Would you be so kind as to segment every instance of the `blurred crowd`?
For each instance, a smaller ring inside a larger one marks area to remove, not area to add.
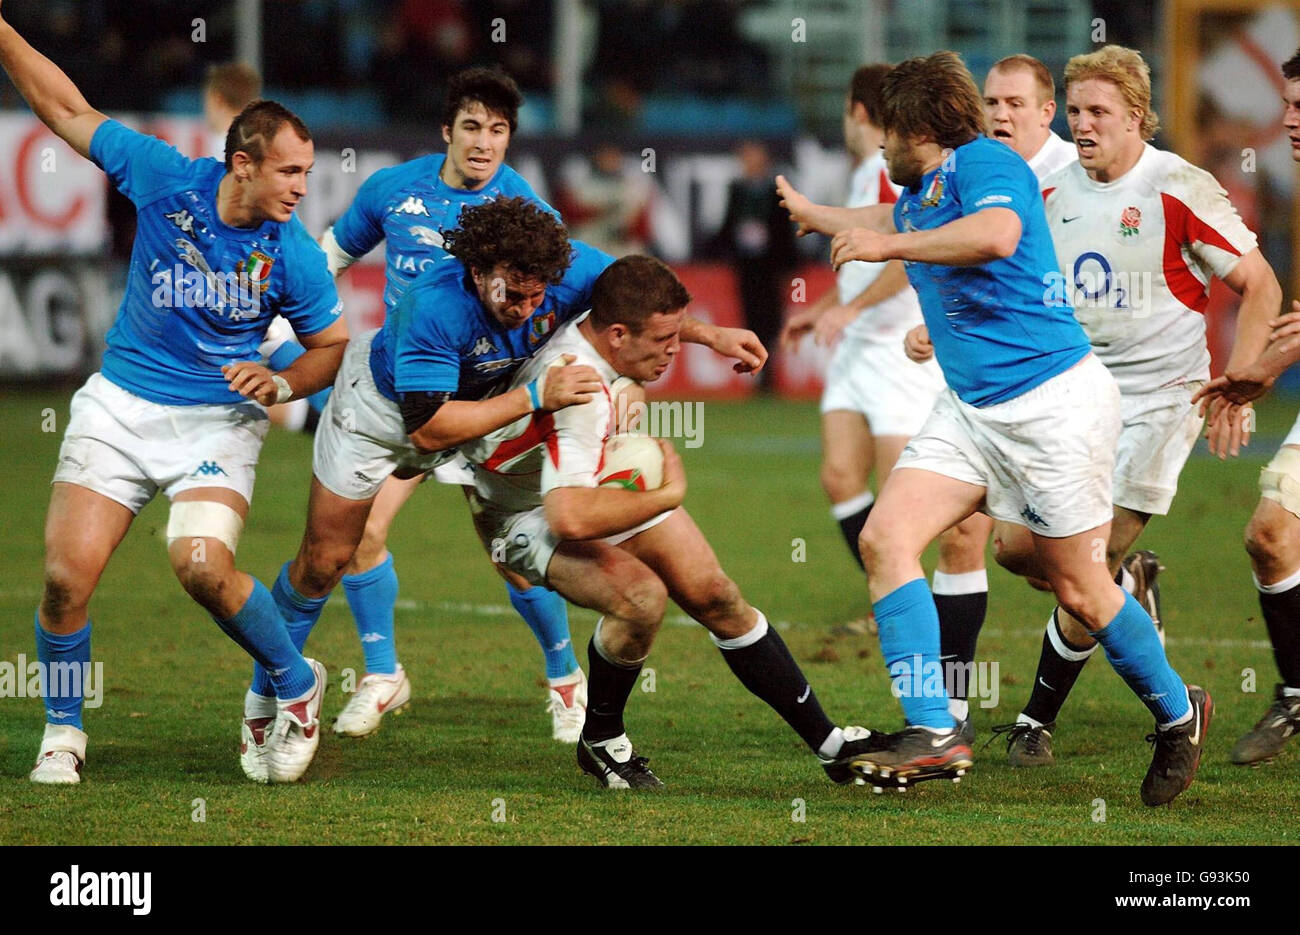
[[[553,38],[556,12],[554,0],[266,0],[263,4],[264,73],[268,89],[375,92],[389,121],[422,122],[436,117],[446,77],[471,64],[497,64],[509,71],[527,95],[548,95],[554,86]],[[149,111],[164,108],[169,92],[197,85],[207,65],[234,57],[235,2],[206,0],[5,0],[5,16],[40,49],[64,67],[79,86],[94,89],[96,105],[106,110]],[[584,5],[586,23],[584,76],[588,121],[615,128],[632,124],[646,95],[660,93],[757,96],[766,93],[764,52],[741,36],[737,24],[742,0],[589,0]],[[20,103],[13,89],[0,80],[0,107],[17,107]]]

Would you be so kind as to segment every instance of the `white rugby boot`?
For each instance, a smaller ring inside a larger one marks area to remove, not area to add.
[[[387,713],[400,714],[408,708],[411,695],[411,685],[403,667],[399,663],[394,674],[368,674],[363,677],[356,691],[335,720],[333,731],[337,734],[354,737],[365,737],[379,730],[382,718]]]
[[[34,767],[28,777],[33,782],[47,784],[76,784],[81,782],[81,769],[84,764],[88,737],[85,732],[71,725],[58,725],[46,723],[43,738]]]
[[[277,699],[277,714],[266,741],[266,757],[269,781],[275,783],[294,782],[301,778],[312,761],[320,741],[319,718],[327,683],[327,674],[324,665],[314,659],[306,659],[316,676],[316,682],[311,691],[295,699]]]
[[[547,710],[552,716],[552,736],[555,741],[571,744],[577,744],[585,722],[587,702],[587,679],[580,669],[572,681],[566,684],[550,685],[548,693]]]

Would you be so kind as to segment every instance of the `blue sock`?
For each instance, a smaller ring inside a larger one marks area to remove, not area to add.
[[[394,675],[397,665],[394,613],[399,590],[399,584],[391,552],[381,564],[361,574],[343,576],[342,582],[364,652],[366,673]]]
[[[567,601],[556,592],[537,585],[522,593],[507,581],[507,591],[512,605],[528,625],[544,652],[547,677],[552,680],[572,674],[579,666],[572,644],[567,615]]]
[[[271,594],[259,580],[253,579],[253,589],[247,601],[234,616],[226,620],[214,618],[220,628],[247,652],[266,670],[275,695],[280,698],[296,697],[310,691],[315,681],[315,674],[292,642],[285,623]]]
[[[901,586],[874,603],[873,608],[877,623],[882,654],[909,725],[943,729],[954,728],[954,720],[949,712],[940,653],[940,633],[937,609],[925,578],[918,578]]]
[[[37,657],[45,674],[42,682],[47,723],[59,725],[69,724],[79,729],[83,728],[82,716],[85,678],[90,669],[91,624],[89,619],[84,627],[74,633],[62,635],[52,633],[41,628],[38,613],[35,619]],[[79,665],[82,677],[50,678],[50,674],[59,672],[51,668],[52,663]],[[17,678],[23,679],[27,677],[25,672],[17,672]],[[73,691],[59,691],[66,688]]]
[[[1115,617],[1104,628],[1091,634],[1101,645],[1110,664],[1132,690],[1138,695],[1154,716],[1158,725],[1166,725],[1183,717],[1190,709],[1184,682],[1169,663],[1150,617],[1132,595],[1124,593],[1125,602]]]
[[[317,621],[328,599],[328,595],[313,599],[302,595],[293,588],[289,581],[290,562],[284,563],[271,591],[271,595],[286,625],[291,640],[295,648],[301,653],[309,635]],[[255,661],[251,688],[255,693],[266,696],[275,696],[275,690],[269,675],[262,665]]]

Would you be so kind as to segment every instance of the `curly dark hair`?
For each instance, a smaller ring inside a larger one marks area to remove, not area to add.
[[[466,207],[460,215],[457,228],[444,232],[444,248],[472,270],[485,274],[501,264],[526,277],[538,279],[550,285],[558,284],[572,261],[573,255],[566,228],[557,218],[533,201],[518,196],[511,198],[500,197],[479,205]]]

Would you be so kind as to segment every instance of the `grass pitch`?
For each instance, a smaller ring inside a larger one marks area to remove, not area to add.
[[[1238,462],[1218,463],[1197,447],[1170,517],[1155,520],[1140,544],[1160,552],[1170,657],[1184,679],[1210,688],[1217,710],[1198,782],[1167,809],[1142,807],[1137,791],[1151,754],[1143,738],[1153,725],[1145,710],[1099,657],[1083,673],[1055,733],[1056,768],[1026,771],[1008,768],[1001,742],[977,753],[976,769],[960,786],[930,782],[902,796],[832,786],[792,732],[732,677],[703,631],[672,609],[648,664],[654,671],[628,705],[629,733],[669,789],[654,798],[608,793],[578,772],[572,748],[550,741],[540,653],[481,554],[459,492],[430,483],[418,492],[399,519],[391,543],[402,585],[397,619],[400,654],[416,690],[411,710],[362,742],[325,735],[304,783],[268,788],[246,782],[237,763],[238,725],[249,662],[173,581],[164,552],[165,503],[160,499],[143,511],[110,565],[92,602],[94,660],[104,662],[104,703],[85,715],[90,744],[84,784],[73,788],[38,788],[26,780],[43,729],[40,704],[32,698],[0,698],[0,844],[431,844],[435,843],[1210,844],[1295,843],[1293,815],[1300,802],[1299,746],[1259,770],[1231,766],[1227,750],[1268,706],[1276,673],[1239,538],[1257,498],[1256,477],[1295,416],[1295,401],[1273,400],[1260,407],[1260,435]],[[836,627],[866,610],[866,585],[845,551],[818,486],[818,418],[815,405],[762,400],[745,404],[707,403],[703,447],[682,450],[691,482],[686,504],[749,600],[777,624],[834,721],[896,729],[902,721],[873,638],[846,634]],[[0,565],[0,663],[35,657],[31,619],[41,591],[42,524],[70,392],[6,392],[0,406],[3,429],[4,561]],[[273,431],[262,453],[256,497],[240,549],[240,567],[269,584],[301,535],[310,474],[310,438]],[[999,663],[1000,705],[973,711],[981,745],[993,724],[1012,720],[1027,696],[1051,599],[994,567],[980,659]],[[335,594],[307,648],[331,670],[325,723],[344,705],[339,686],[344,669],[362,670],[362,655],[345,601]],[[583,649],[596,617],[572,608],[574,642]]]

